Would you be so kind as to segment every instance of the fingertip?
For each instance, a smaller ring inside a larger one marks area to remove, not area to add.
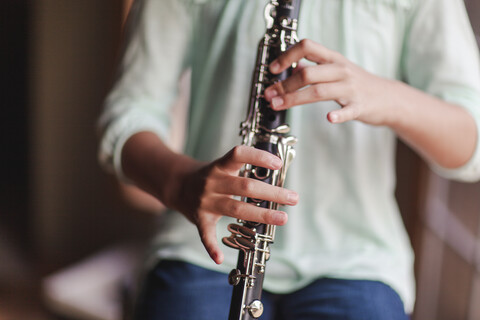
[[[205,223],[201,231],[199,228],[201,240],[208,254],[213,261],[217,264],[221,264],[224,258],[223,253],[220,249],[216,238],[215,225],[217,223]]]
[[[271,163],[271,168],[275,170],[277,170],[281,168],[283,164],[282,160],[278,157],[277,156],[273,156]]]
[[[275,97],[279,95],[278,91],[272,86],[271,86],[266,89],[265,88],[264,95],[265,99],[269,102]]]
[[[281,226],[286,224],[288,220],[288,216],[285,212],[279,211],[275,212],[272,215],[273,224],[276,225]]]
[[[271,108],[275,110],[281,110],[283,105],[284,105],[284,100],[283,98],[279,96],[276,96],[272,98],[271,103]]]
[[[287,195],[288,204],[291,205],[296,205],[298,203],[299,197],[298,193],[297,193],[293,191],[289,191]]]
[[[284,212],[283,213],[283,218],[281,226],[282,224],[282,226],[286,224],[288,221],[288,214]]]
[[[340,119],[337,113],[333,112],[329,112],[327,115],[327,120],[332,123],[339,123],[340,121]]]
[[[270,64],[269,68],[270,72],[274,73],[275,74],[279,72],[280,70],[280,63],[276,60],[275,60]]]
[[[207,251],[210,257],[216,264],[220,264],[223,262],[224,258],[223,252],[218,247],[214,248],[207,249]]]
[[[216,255],[216,259],[214,259],[215,263],[218,265],[222,264],[224,260],[224,256],[222,252],[221,251]]]

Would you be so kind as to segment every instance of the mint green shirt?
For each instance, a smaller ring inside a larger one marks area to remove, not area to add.
[[[320,277],[378,280],[388,284],[400,294],[407,312],[412,312],[414,300],[413,253],[394,198],[395,180],[395,133],[387,127],[374,127],[355,121],[334,125],[325,120],[327,112],[340,107],[332,101],[295,107],[288,112],[292,134],[298,137],[297,156],[287,176],[287,187],[300,193],[298,206],[285,208],[289,215],[287,226],[278,228],[266,274],[264,287],[272,292],[287,293],[305,286]],[[192,69],[191,93],[185,153],[199,160],[212,161],[240,143],[238,127],[245,117],[257,44],[265,31],[263,12],[267,0],[146,0],[136,2],[130,22],[129,35],[117,81],[108,97],[100,123],[104,131],[100,151],[101,162],[122,180],[123,176],[120,160],[121,149],[125,141],[136,132],[149,130],[166,140],[170,129],[170,107],[176,98],[178,78],[185,69]],[[303,0],[299,21],[299,37],[311,39],[339,52],[371,73],[387,78],[402,80],[419,89],[467,108],[479,124],[480,90],[479,59],[475,41],[462,0]],[[221,266],[215,265],[208,256],[200,241],[196,228],[179,213],[168,212],[154,242],[150,263],[163,259],[180,259],[209,269],[228,272],[236,265],[237,251],[224,247],[226,258]],[[480,154],[478,150],[464,167],[451,170],[434,167],[443,176],[463,180],[474,180],[480,178]],[[228,235],[226,226],[233,219],[222,217],[217,228],[218,238]]]

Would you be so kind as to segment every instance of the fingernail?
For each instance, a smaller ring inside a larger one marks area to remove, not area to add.
[[[274,212],[272,215],[273,224],[278,225],[284,224],[285,218],[286,218],[286,214],[283,212]]]
[[[275,109],[276,109],[282,106],[284,102],[284,100],[280,97],[274,97],[271,102],[271,104],[274,110]]]
[[[333,113],[329,116],[331,122],[334,123],[338,122],[339,118],[337,114]]]
[[[215,253],[213,259],[216,264],[221,264],[223,261],[222,255],[218,253]]]
[[[287,201],[290,203],[296,203],[298,200],[298,194],[295,192],[289,192],[287,195]]]
[[[273,157],[271,163],[273,168],[280,168],[282,165],[283,164],[281,159],[277,157]]]
[[[275,61],[271,63],[270,67],[270,71],[275,72],[280,68],[280,64],[276,61]]]
[[[277,90],[272,88],[273,89],[269,89],[265,90],[265,98],[266,100],[270,100],[275,97],[278,96],[278,92]]]

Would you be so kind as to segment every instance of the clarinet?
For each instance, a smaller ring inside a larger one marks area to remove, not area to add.
[[[240,176],[259,180],[276,186],[283,187],[287,170],[295,155],[293,147],[297,139],[288,135],[290,128],[286,122],[286,111],[273,111],[264,97],[264,89],[275,82],[284,80],[292,73],[292,67],[278,75],[271,74],[268,70],[269,64],[283,52],[298,41],[296,34],[300,4],[300,0],[270,0],[265,9],[265,17],[267,28],[265,35],[260,41],[258,48],[256,65],[253,76],[249,106],[246,119],[240,125],[243,144],[267,151],[280,157],[283,163],[282,168],[278,170],[272,170],[247,164],[241,170]],[[239,251],[237,268],[232,270],[228,277],[229,284],[234,285],[230,308],[229,320],[250,320],[259,318],[263,312],[263,306],[261,298],[266,262],[270,256],[270,244],[274,242],[275,230],[274,225],[238,220],[239,224],[231,224],[227,227],[231,235],[222,239],[224,244]],[[253,198],[243,197],[241,200],[256,206],[276,210],[280,204]]]

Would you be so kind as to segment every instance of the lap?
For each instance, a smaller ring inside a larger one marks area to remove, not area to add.
[[[264,291],[262,300],[266,309],[260,320],[280,320],[295,319],[300,320],[321,319],[332,320],[365,319],[374,320],[378,319],[399,320],[408,319],[403,310],[403,304],[396,292],[383,283],[375,281],[334,279],[330,278],[322,278],[300,290],[289,294],[279,295]],[[175,261],[162,261],[155,269],[150,272],[144,282],[144,286],[136,307],[135,320],[188,319],[205,320],[216,319],[227,319],[229,310],[232,288],[228,283],[226,274],[205,269],[186,263]]]
[[[382,282],[365,280],[351,280],[327,278],[323,278],[318,280],[306,287],[296,292],[286,295],[282,295],[277,305],[276,320],[298,319],[307,320],[314,320],[318,319],[327,320],[405,320],[409,319],[404,310],[403,302],[395,291],[390,287]]]
[[[142,290],[135,309],[135,320],[160,320],[164,319],[168,320],[183,319],[227,319],[232,289],[229,285],[226,277],[223,273],[219,273],[204,269],[190,264],[173,261],[163,261],[153,270],[149,273],[144,282]]]

